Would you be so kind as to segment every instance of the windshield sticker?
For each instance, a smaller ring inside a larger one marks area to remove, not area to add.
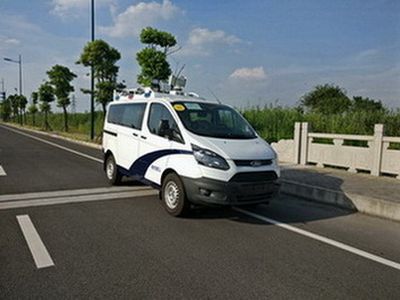
[[[175,110],[181,112],[179,111],[184,111],[186,109],[184,105],[180,104],[176,104],[173,106]]]
[[[187,109],[192,110],[202,110],[201,106],[197,103],[185,103],[185,104],[187,108]]]

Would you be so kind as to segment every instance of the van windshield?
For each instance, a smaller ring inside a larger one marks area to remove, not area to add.
[[[256,138],[255,131],[241,115],[233,109],[225,105],[199,102],[174,102],[173,107],[187,130],[198,135],[210,137],[232,139],[252,139]]]

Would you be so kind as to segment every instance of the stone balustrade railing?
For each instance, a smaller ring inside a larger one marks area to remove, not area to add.
[[[368,171],[372,175],[377,176],[384,174],[395,176],[400,179],[400,137],[392,137],[384,136],[384,126],[381,124],[376,124],[374,128],[374,135],[369,136],[361,135],[338,134],[318,133],[311,132],[309,124],[305,123],[295,122],[294,140],[282,140],[272,145],[277,152],[280,160],[304,165],[309,164],[313,164],[320,167],[329,166],[345,168],[350,172]]]

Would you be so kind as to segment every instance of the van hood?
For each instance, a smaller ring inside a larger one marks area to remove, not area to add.
[[[196,135],[195,137],[192,137],[193,144],[195,144],[200,147],[208,149],[215,152],[220,155],[226,159],[241,159],[245,160],[262,159],[272,159],[276,158],[276,153],[268,143],[264,140],[259,137],[252,139],[225,139],[205,137],[200,136]]]

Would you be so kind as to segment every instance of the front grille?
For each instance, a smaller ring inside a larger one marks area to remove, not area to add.
[[[272,160],[234,160],[235,165],[241,167],[254,167],[270,165],[272,164]]]
[[[235,174],[231,179],[230,182],[258,182],[273,181],[277,179],[277,175],[275,171],[265,171],[261,172],[243,172]]]

